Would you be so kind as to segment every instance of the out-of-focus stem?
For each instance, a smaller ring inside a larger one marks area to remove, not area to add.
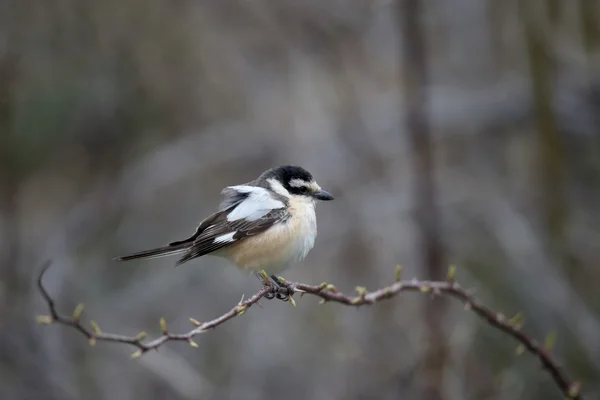
[[[406,122],[406,129],[410,145],[413,164],[413,172],[414,210],[416,218],[416,225],[419,232],[419,251],[422,265],[428,280],[442,279],[445,273],[443,266],[443,248],[439,232],[439,219],[435,199],[434,167],[426,98],[428,75],[426,47],[421,21],[423,3],[419,0],[402,0],[398,9],[398,23],[401,29],[404,113]],[[443,318],[445,311],[445,304],[440,298],[425,303],[425,317],[428,337],[427,348],[422,370],[423,386],[420,397],[425,400],[442,400],[444,390],[443,377],[448,351],[447,345],[443,329]]]

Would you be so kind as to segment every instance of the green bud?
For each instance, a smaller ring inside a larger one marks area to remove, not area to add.
[[[509,319],[508,323],[514,328],[516,329],[520,329],[523,326],[524,322],[524,318],[522,314],[522,313],[519,312]]]
[[[51,316],[45,315],[38,315],[40,316],[36,316],[36,322],[39,324],[43,324],[48,325],[53,323],[54,321],[54,320]]]
[[[400,281],[401,279],[402,271],[402,267],[401,265],[397,265],[395,271],[395,279],[396,281]]]
[[[296,307],[296,305],[295,301],[292,296],[288,296],[288,299],[292,306],[295,307]]]
[[[456,274],[456,267],[455,265],[451,265],[449,268],[447,275],[447,280],[450,282],[454,282]]]
[[[98,324],[94,321],[93,320],[89,322],[92,328],[92,331],[97,335],[101,334],[102,333],[100,329]]]
[[[554,331],[552,331],[548,333],[545,340],[545,348],[549,351],[553,350],[555,346],[556,342],[556,332]]]
[[[142,350],[138,350],[133,353],[132,352],[131,359],[135,359],[139,358],[143,354]]]
[[[367,293],[367,289],[364,287],[357,286],[355,289],[359,294],[360,297],[363,298],[365,297]]]
[[[73,317],[75,320],[79,320],[84,310],[84,305],[83,303],[79,303],[76,307],[73,313]]]

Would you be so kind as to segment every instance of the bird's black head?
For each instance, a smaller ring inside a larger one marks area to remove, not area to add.
[[[271,189],[280,194],[285,196],[292,195],[298,195],[312,197],[321,200],[333,200],[333,196],[320,188],[310,173],[302,167],[290,165],[285,165],[270,169],[262,174],[258,181],[267,183]],[[278,188],[277,182],[283,187]],[[272,182],[274,179],[277,183]]]

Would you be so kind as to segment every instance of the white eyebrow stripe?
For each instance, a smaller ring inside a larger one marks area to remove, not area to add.
[[[295,178],[295,179],[290,180],[289,185],[296,188],[305,187],[309,188],[312,192],[317,192],[321,190],[321,187],[313,180],[309,181],[305,181],[301,179]]]
[[[305,181],[301,179],[295,178],[290,181],[289,184],[291,187],[295,187],[299,188],[300,187],[309,186],[310,182]]]
[[[286,188],[277,180],[273,178],[271,178],[267,180],[267,181],[271,187],[272,190],[278,194],[288,198],[290,197],[290,194]]]
[[[214,243],[224,243],[233,242],[236,240],[232,238],[234,237],[234,235],[238,232],[229,232],[231,233],[224,234],[219,236],[214,239]]]
[[[245,219],[249,221],[254,221],[264,216],[275,209],[285,208],[285,204],[277,199],[274,199],[266,189],[253,186],[242,185],[238,186],[229,187],[241,193],[247,193],[250,195],[238,205],[227,215],[227,219],[229,222],[241,219]]]

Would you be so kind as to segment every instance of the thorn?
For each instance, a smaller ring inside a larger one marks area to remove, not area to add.
[[[472,309],[472,304],[470,302],[466,302],[468,303],[465,303],[464,307],[465,308],[463,309],[468,311]]]
[[[198,348],[199,347],[197,343],[190,338],[188,341],[190,346],[194,348]]]
[[[168,330],[167,326],[166,321],[164,318],[160,318],[160,324],[161,330],[163,335],[167,335],[168,334]]]
[[[139,358],[143,354],[142,350],[139,350],[135,351],[135,352],[131,354],[131,359],[135,359]]]
[[[395,271],[395,279],[397,282],[401,280],[402,271],[402,267],[401,265],[397,265]]]
[[[325,304],[326,300],[324,299],[323,299],[319,301],[319,304]]]
[[[49,325],[53,323],[54,321],[54,320],[51,316],[45,315],[38,315],[40,316],[36,316],[36,322],[39,324]]]
[[[202,324],[199,321],[193,318],[189,318],[189,321],[195,326],[199,326]]]
[[[83,303],[79,303],[76,307],[73,313],[73,318],[77,321],[79,320],[84,310],[84,305]]]
[[[102,330],[101,332],[99,325],[96,322],[92,320],[91,322],[90,320],[90,324],[92,328],[92,331],[97,335],[98,335],[102,334]]]
[[[263,308],[264,308],[260,302],[258,301],[255,303],[258,307]]]
[[[241,305],[242,305],[244,298],[244,296],[246,295],[242,294],[241,298],[238,304]]]
[[[296,292],[303,294],[307,292],[301,289],[295,288],[297,287],[293,287],[293,291]]]

